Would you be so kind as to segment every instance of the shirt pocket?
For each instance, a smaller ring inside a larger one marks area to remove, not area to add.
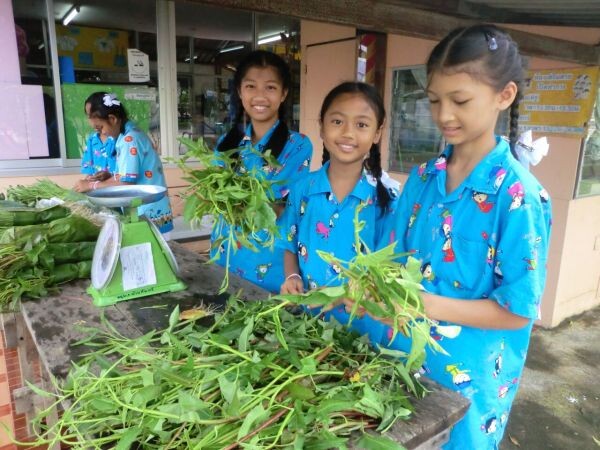
[[[481,282],[486,279],[489,271],[489,266],[487,262],[488,254],[487,243],[482,241],[474,241],[453,233],[450,239],[444,239],[440,240],[440,251],[436,251],[432,259],[432,267],[439,280],[458,291],[463,290],[476,291]]]

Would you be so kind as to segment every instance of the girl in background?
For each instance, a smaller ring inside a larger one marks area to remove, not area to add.
[[[517,138],[518,108],[524,74],[523,64],[517,45],[506,32],[492,25],[479,25],[454,30],[434,48],[427,62],[427,91],[433,118],[449,145],[439,157],[413,170],[402,193],[399,205],[389,230],[391,242],[397,238],[396,252],[409,252],[422,263],[426,293],[422,294],[426,315],[444,325],[459,325],[457,337],[435,336],[449,355],[428,352],[424,368],[427,376],[470,399],[471,405],[464,418],[454,426],[449,441],[443,449],[478,450],[497,449],[502,438],[524,364],[533,323],[538,316],[545,283],[551,220],[550,200],[547,193],[535,178],[516,159],[514,148]],[[500,112],[510,108],[510,130],[509,143],[494,133]],[[391,344],[392,348],[407,350],[410,344],[405,336],[399,336]],[[383,336],[382,345],[389,345],[390,329]]]
[[[277,186],[274,200],[282,200],[287,195],[289,183],[308,175],[312,153],[312,144],[307,137],[288,129],[285,120],[285,103],[291,84],[291,77],[289,67],[282,58],[272,53],[260,50],[252,52],[238,65],[234,78],[235,91],[234,98],[237,108],[237,116],[231,130],[217,142],[216,151],[223,151],[239,148],[239,160],[240,170],[245,171],[260,169],[259,173],[269,180],[283,182]],[[258,252],[239,246],[231,250],[229,257],[229,270],[271,292],[277,292],[283,280],[282,251],[276,248],[262,247],[252,236],[246,236],[259,250]],[[219,265],[225,266],[229,243],[224,240],[219,249],[212,249],[211,255]],[[229,226],[221,217],[219,219],[211,237],[212,242],[229,235]],[[269,149],[273,157],[277,159],[280,167],[275,168],[267,166],[260,154]],[[267,239],[260,232],[259,239]]]
[[[89,117],[93,127],[106,137],[110,137],[116,141],[117,157],[116,172],[114,176],[104,180],[79,180],[75,186],[75,190],[79,192],[85,192],[103,187],[132,184],[167,186],[160,157],[153,147],[150,139],[143,131],[139,130],[133,122],[128,120],[127,113],[124,107],[114,94],[102,92],[91,96]],[[156,225],[163,234],[169,233],[173,228],[173,219],[168,194],[156,202],[143,205],[137,208],[140,215],[144,215]]]
[[[292,186],[286,208],[280,220],[281,238],[277,244],[285,250],[284,258],[285,278],[280,290],[281,294],[297,294],[309,289],[340,284],[338,267],[329,265],[317,255],[317,250],[328,252],[345,261],[352,260],[361,249],[355,248],[354,227],[355,210],[360,206],[364,206],[359,215],[360,220],[365,221],[365,226],[360,233],[361,239],[369,249],[374,250],[382,230],[380,225],[392,209],[393,204],[389,188],[383,185],[379,145],[385,117],[385,112],[382,100],[375,88],[365,83],[347,82],[337,86],[325,97],[320,114],[321,135],[324,145],[324,165],[320,170],[313,172]],[[371,339],[377,341],[381,326],[371,318],[353,319],[352,327],[362,334],[369,334]],[[332,310],[331,314],[341,323],[347,323],[348,315],[342,306]]]
[[[85,149],[83,151],[81,165],[81,173],[86,175],[85,179],[94,181],[97,179],[105,179],[113,175],[116,169],[116,157],[115,140],[111,137],[101,134],[99,130],[95,129],[95,131],[88,136]],[[86,100],[84,104],[84,110],[90,126],[93,126],[90,116],[90,109],[93,102],[98,103],[103,95],[103,92],[97,92],[90,95]]]

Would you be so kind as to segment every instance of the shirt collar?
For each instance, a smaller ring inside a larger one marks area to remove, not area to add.
[[[325,193],[331,193],[332,191],[327,172],[330,163],[328,160],[315,174],[314,178],[310,183],[308,194],[311,195]],[[362,201],[366,201],[373,196],[374,189],[367,179],[364,169],[361,177],[349,195],[353,196]]]
[[[509,159],[511,157],[509,144],[501,136],[496,136],[496,145],[476,166],[464,182],[464,186],[478,192],[490,194],[495,194],[498,190],[506,173]],[[453,151],[453,145],[448,145],[436,160],[429,161],[425,169],[425,173],[430,174],[435,174],[446,170],[446,163]]]
[[[266,145],[271,137],[275,129],[279,123],[278,119],[274,124],[260,140],[255,144],[255,148],[260,151],[264,150]],[[248,144],[252,145],[252,123],[250,122],[247,126],[245,130],[244,136],[240,145],[244,146]]]

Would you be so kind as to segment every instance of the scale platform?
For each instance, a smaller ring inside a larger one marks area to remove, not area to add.
[[[151,185],[120,185],[95,190],[88,193],[89,201],[102,206],[114,208],[120,207],[125,209],[126,214],[120,218],[109,217],[103,225],[96,244],[92,264],[91,277],[92,285],[86,290],[93,298],[93,303],[97,306],[108,306],[118,302],[165,292],[174,292],[186,289],[186,285],[178,279],[179,268],[173,253],[157,227],[144,216],[138,216],[137,207],[141,205],[156,202],[166,195],[166,187]]]

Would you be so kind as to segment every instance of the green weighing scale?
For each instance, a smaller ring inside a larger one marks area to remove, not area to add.
[[[155,202],[166,196],[166,187],[151,185],[118,185],[88,192],[89,201],[95,204],[111,208],[122,207],[125,213],[121,218],[108,217],[101,230],[94,251],[91,273],[91,286],[86,290],[93,298],[94,306],[107,306],[119,302],[160,293],[184,290],[187,286],[178,279],[179,268],[174,255],[156,225],[144,216],[138,216],[137,206]]]

